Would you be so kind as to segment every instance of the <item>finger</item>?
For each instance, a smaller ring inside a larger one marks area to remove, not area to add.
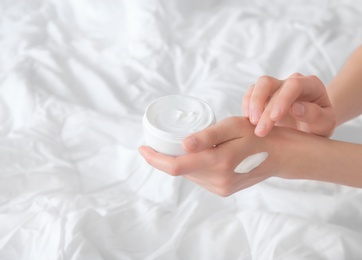
[[[323,117],[325,108],[323,108],[320,106],[314,103],[306,102],[296,102],[294,103],[293,103],[291,108],[290,113],[293,117],[300,121],[308,123],[313,123],[317,122]]]
[[[261,117],[258,123],[255,128],[254,132],[256,136],[263,137],[265,137],[271,130],[275,124],[276,122],[270,119],[269,113],[268,112],[264,112]]]
[[[258,122],[254,131],[255,135],[260,137],[264,137],[270,132],[274,125],[275,125],[276,121],[273,120],[270,115],[271,111],[275,105],[274,106],[276,98],[281,90],[280,88],[271,98],[265,108]]]
[[[253,91],[255,84],[253,84],[246,92],[243,97],[242,105],[243,109],[243,113],[246,118],[248,118],[250,117],[249,110],[250,101],[251,95]]]
[[[273,96],[273,106],[270,113],[270,118],[274,121],[278,121],[283,119],[285,115],[289,112],[290,108],[295,101],[299,101],[312,102],[322,106],[327,106],[328,101],[325,99],[321,99],[321,98],[325,92],[325,88],[323,84],[317,77],[313,76],[290,76],[284,83],[278,94],[278,95]]]
[[[261,76],[257,81],[253,89],[249,103],[249,107],[250,121],[251,123],[256,125],[258,122],[260,117],[263,112],[268,100],[269,100],[270,96],[274,94],[280,87],[282,85],[283,81],[277,79],[272,77],[266,76]]]
[[[183,145],[184,149],[188,152],[196,152],[208,149],[232,139],[234,139],[242,136],[246,129],[252,127],[248,119],[241,117],[229,117],[212,126],[200,131],[193,134],[188,137],[183,141]]]
[[[207,165],[216,161],[213,157],[212,159],[213,153],[210,151],[198,153],[188,154],[176,157],[171,156],[156,152],[156,151],[149,147],[145,146],[141,146],[139,149],[140,154],[143,156],[147,163],[163,172],[167,173],[173,176],[178,176],[187,174],[198,170],[203,168]]]
[[[297,116],[299,112],[300,119],[295,117],[298,120],[304,118],[304,121],[314,120],[316,115],[312,114],[319,111],[317,103],[321,106],[326,106],[330,105],[328,99],[322,99],[325,95],[325,88],[322,82],[316,76],[304,76],[298,73],[295,73],[288,78],[270,100],[261,117],[255,129],[255,134],[261,137],[266,136],[271,130],[277,121],[283,120],[288,112],[289,112],[292,105],[297,100],[310,100],[314,103],[315,107],[306,114],[304,114],[304,106],[298,106],[300,102],[294,107]]]
[[[328,137],[332,134],[335,127],[335,120],[333,116],[330,108],[323,108],[318,105],[314,103],[304,102],[297,102],[292,105],[290,112],[292,117],[299,121],[307,124],[310,132],[311,130],[315,134]]]

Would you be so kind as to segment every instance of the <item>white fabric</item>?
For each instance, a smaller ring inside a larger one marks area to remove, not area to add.
[[[240,114],[241,100],[245,90],[262,74],[283,78],[296,71],[306,74],[317,74],[326,84],[334,76],[352,50],[362,42],[362,2],[358,0],[239,1],[189,0],[61,0],[1,0],[0,5],[0,259],[34,260],[125,259],[171,260],[178,259],[359,259],[362,255],[362,190],[322,182],[270,179],[227,198],[218,197],[182,178],[171,177],[148,166],[136,150],[143,142],[141,119],[146,106],[156,98],[169,94],[190,94],[205,100],[213,107],[219,120],[227,116]],[[334,138],[361,143],[362,119],[356,119],[337,130]]]

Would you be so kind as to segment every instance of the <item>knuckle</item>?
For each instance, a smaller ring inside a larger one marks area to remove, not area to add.
[[[293,87],[297,86],[296,87],[300,86],[300,78],[294,77],[290,77],[285,81],[287,82],[289,86]]]
[[[302,74],[298,72],[295,73],[292,74],[292,76],[291,74],[289,78],[296,78],[303,77],[303,74]]]
[[[264,75],[260,77],[259,77],[256,84],[258,87],[262,87],[273,83],[273,78],[269,76],[265,75]]]
[[[312,82],[313,80],[314,84],[318,84],[315,86],[323,87],[322,89],[324,89],[324,84],[323,83],[319,77],[315,75],[309,75],[308,77]]]
[[[320,81],[319,77],[315,75],[312,74],[312,75],[307,76],[311,79],[318,81]]]
[[[303,87],[302,83],[301,78],[294,77],[292,78],[288,78],[285,83],[284,85],[288,90],[289,91],[300,91]]]

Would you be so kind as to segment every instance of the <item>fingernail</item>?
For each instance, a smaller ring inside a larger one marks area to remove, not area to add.
[[[196,149],[197,147],[197,142],[195,138],[193,137],[187,137],[183,142],[184,147],[188,150],[191,151]]]
[[[305,112],[305,107],[300,103],[294,103],[292,107],[292,109],[293,113],[297,116],[303,116]]]

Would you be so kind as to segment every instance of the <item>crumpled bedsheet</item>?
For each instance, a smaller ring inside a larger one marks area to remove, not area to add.
[[[146,106],[156,98],[170,94],[190,94],[205,100],[213,107],[219,120],[229,115],[241,115],[241,99],[246,89],[260,76],[266,74],[281,78],[296,72],[317,75],[327,84],[336,73],[352,50],[362,42],[362,2],[357,0],[345,1],[280,0],[276,1],[152,0],[121,1],[117,0],[63,0],[1,0],[0,5],[0,259],[10,260],[141,259],[153,260],[226,259],[359,259],[362,255],[362,190],[317,181],[270,179],[226,198],[219,197],[180,177],[171,177],[147,165],[137,151],[143,140],[141,117]],[[360,117],[338,128],[333,138],[362,144]]]

